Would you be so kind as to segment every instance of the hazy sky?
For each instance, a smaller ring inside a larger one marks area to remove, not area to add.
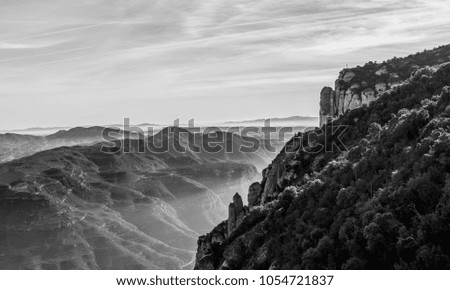
[[[402,56],[436,46],[450,43],[450,6],[447,0],[402,1],[380,0],[374,1],[224,0],[0,0],[0,129],[42,126],[69,126],[95,124],[120,123],[124,117],[130,117],[133,123],[168,123],[179,117],[185,120],[194,117],[198,122],[300,115],[314,116],[318,114],[319,93],[324,85],[333,85],[339,71],[347,65],[352,66],[372,60],[380,61],[395,56]]]

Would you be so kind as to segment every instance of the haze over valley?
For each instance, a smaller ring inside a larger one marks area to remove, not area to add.
[[[259,178],[261,171],[284,145],[284,140],[278,140],[276,134],[271,136],[276,151],[268,151],[262,146],[251,153],[241,153],[241,146],[246,145],[246,139],[238,134],[227,132],[227,127],[221,127],[217,133],[225,140],[230,140],[231,152],[206,152],[201,142],[205,142],[202,134],[191,132],[193,128],[173,127],[162,128],[152,136],[130,135],[132,139],[124,139],[126,133],[118,129],[98,127],[77,127],[45,136],[23,135],[15,133],[0,134],[0,218],[3,222],[0,226],[1,243],[0,248],[0,268],[5,269],[193,269],[198,236],[206,233],[215,225],[227,217],[228,202],[234,193],[246,191],[249,185]],[[144,145],[143,140],[154,145],[169,142],[183,145],[189,150],[179,153],[171,146],[167,152],[158,153],[152,152]],[[201,152],[192,152],[193,144],[202,148]],[[257,134],[258,141],[264,142],[264,134]],[[103,137],[118,135],[123,139],[111,138],[104,140]]]

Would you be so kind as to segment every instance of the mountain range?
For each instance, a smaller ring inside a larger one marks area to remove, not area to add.
[[[119,130],[101,127],[97,126],[98,127],[78,127],[67,130],[60,130],[53,134],[45,136],[25,135],[13,133],[0,134],[0,163],[9,161],[31,155],[37,152],[65,146],[86,145],[97,143],[104,140],[102,136],[104,129],[105,131],[105,137],[112,133],[120,134]]]
[[[260,149],[246,156],[238,151],[245,139],[231,133],[215,132],[231,140],[232,153],[219,152],[215,153],[189,151],[185,153],[178,152],[171,146],[167,152],[156,153],[148,149],[142,141],[155,145],[166,141],[183,144],[190,148],[204,140],[203,136],[178,127],[167,128],[150,137],[140,135],[133,139],[117,140],[113,138],[106,140],[101,139],[103,127],[77,128],[42,137],[7,134],[1,136],[5,148],[15,148],[13,160],[0,164],[0,257],[0,269],[192,269],[198,236],[226,217],[226,207],[224,201],[229,198],[228,190],[240,191],[257,176],[257,169],[254,164],[264,164],[272,158]],[[112,129],[107,133],[119,133]]]

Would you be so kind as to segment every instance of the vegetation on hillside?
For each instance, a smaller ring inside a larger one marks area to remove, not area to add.
[[[371,104],[348,112],[334,123],[350,126],[341,139],[349,150],[317,153],[308,153],[302,150],[291,153],[281,152],[268,169],[269,174],[261,184],[263,188],[274,188],[274,193],[267,197],[265,205],[255,208],[235,231],[220,245],[216,245],[211,241],[214,258],[207,258],[216,268],[220,266],[232,269],[406,269],[450,269],[450,64],[445,64],[438,68],[426,67],[418,70],[403,84],[387,92]],[[323,143],[325,138],[318,129],[316,142]],[[296,148],[295,140],[291,140],[285,147]],[[270,181],[270,172],[275,172],[276,182]],[[215,229],[205,240],[219,232]],[[196,268],[201,268],[204,263],[200,260]]]
[[[418,71],[408,83],[389,93],[367,107],[352,111],[338,121],[351,126],[345,135],[345,142],[350,150],[341,154],[331,153],[322,160],[323,167],[309,168],[310,172],[306,174],[296,186],[284,189],[279,205],[282,210],[272,210],[266,221],[274,240],[274,256],[282,268],[329,269],[435,269],[450,268],[450,178],[450,86],[450,65],[446,65],[437,71],[427,68]]]

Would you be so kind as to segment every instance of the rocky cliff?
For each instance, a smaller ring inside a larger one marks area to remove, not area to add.
[[[199,238],[195,269],[450,269],[450,165],[450,68],[449,59],[450,45],[402,59],[394,59],[379,65],[374,63],[341,72],[335,89],[325,88],[321,94],[321,112],[335,118],[334,126],[343,125],[349,126],[340,139],[348,150],[316,151],[310,149],[315,144],[325,144],[333,140],[318,129],[298,135],[287,143],[285,147],[264,171],[262,181],[251,185],[248,194],[249,208],[240,221],[236,222],[236,203],[230,205],[230,217],[206,235]]]
[[[338,78],[335,82],[335,88],[326,87],[321,91],[320,98],[320,127],[324,124],[328,118],[335,118],[342,115],[347,111],[369,104],[378,98],[387,91],[393,89],[401,84],[411,76],[411,74],[419,68],[428,66],[432,67],[450,61],[450,46],[443,46],[436,49],[429,50],[402,58],[394,58],[382,63],[370,62],[361,67],[347,68],[341,71]]]

